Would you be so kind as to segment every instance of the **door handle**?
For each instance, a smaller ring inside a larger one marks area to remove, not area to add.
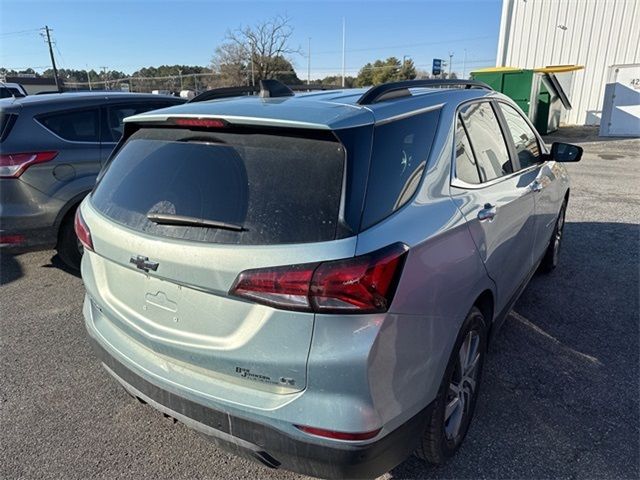
[[[530,185],[530,190],[533,192],[539,192],[543,190],[544,189],[544,185],[538,180],[534,180]]]
[[[491,221],[495,218],[496,214],[496,207],[490,203],[486,203],[483,208],[479,211],[477,216],[480,221],[484,221],[486,220]]]

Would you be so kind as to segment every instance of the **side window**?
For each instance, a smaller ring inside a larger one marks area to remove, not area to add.
[[[131,104],[111,106],[107,108],[106,123],[103,134],[103,142],[118,142],[123,134],[123,120],[127,117],[152,110],[166,107],[167,105],[152,103],[134,103],[136,104]]]
[[[52,114],[39,117],[38,120],[47,128],[63,139],[71,141],[92,142],[99,142],[99,109],[88,109],[90,110],[71,111]]]
[[[475,155],[481,177],[483,182],[490,181],[513,172],[513,169],[506,144],[493,108],[489,102],[478,102],[470,105],[463,110],[460,115],[465,126]]]
[[[536,135],[522,116],[512,107],[503,103],[499,103],[501,109],[515,146],[521,169],[527,168],[540,162],[541,160],[541,153]]]
[[[407,203],[413,196],[421,180],[436,131],[440,113],[439,109],[382,124],[374,127],[374,133],[365,205],[362,221],[363,230],[382,220]]]
[[[456,125],[455,141],[456,175],[457,178],[467,183],[474,184],[480,183],[480,179],[475,157],[473,152],[464,126],[460,118],[458,117]]]

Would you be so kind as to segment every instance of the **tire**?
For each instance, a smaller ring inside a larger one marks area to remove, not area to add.
[[[65,217],[61,225],[58,237],[58,241],[56,249],[60,258],[66,266],[75,271],[79,271],[82,254],[82,246],[78,240],[74,227],[74,221],[76,208],[73,208]]]
[[[432,411],[416,455],[420,458],[432,464],[441,465],[458,450],[465,437],[472,419],[476,404],[487,345],[487,330],[484,317],[479,308],[473,307],[464,322],[457,339],[450,358]],[[462,375],[461,365],[463,360],[467,366],[466,375]],[[456,405],[446,417],[447,406]],[[469,356],[468,345],[472,348],[473,353]]]
[[[544,256],[540,264],[539,270],[544,273],[549,273],[557,267],[559,259],[559,256],[564,227],[566,211],[566,199],[563,203],[560,211],[548,246]]]

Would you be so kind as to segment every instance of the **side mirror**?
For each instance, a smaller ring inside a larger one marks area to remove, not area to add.
[[[558,142],[554,142],[551,147],[550,159],[559,162],[577,162],[581,159],[583,152],[583,148],[572,144]]]

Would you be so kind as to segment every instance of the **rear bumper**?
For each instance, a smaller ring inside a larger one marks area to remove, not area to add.
[[[0,179],[0,237],[13,237],[12,242],[0,242],[0,248],[18,250],[53,247],[57,240],[57,229],[56,220],[59,212],[64,203],[47,195],[32,187],[19,179]]]
[[[148,381],[126,367],[106,351],[96,340],[89,336],[95,353],[112,376],[116,378],[129,393],[168,415],[209,436],[222,447],[236,454],[256,460],[271,468],[281,468],[321,478],[371,478],[379,476],[397,465],[414,451],[425,427],[432,405],[428,406],[408,421],[380,439],[366,444],[335,441],[329,446],[327,441],[316,442],[312,436],[305,442],[271,426],[243,418],[202,405],[168,391]]]

